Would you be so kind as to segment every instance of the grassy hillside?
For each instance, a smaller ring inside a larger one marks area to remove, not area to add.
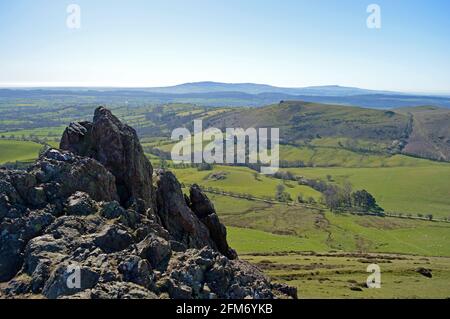
[[[450,256],[450,223],[432,222],[385,217],[363,216],[356,216],[348,214],[336,214],[328,212],[323,213],[305,208],[293,207],[277,204],[265,204],[250,202],[246,200],[214,195],[212,198],[221,219],[229,228],[229,238],[234,247],[240,252],[244,253],[283,252],[292,250],[297,251],[333,251],[400,253],[433,256]]]
[[[208,125],[222,128],[229,127],[279,127],[283,143],[293,143],[300,146],[306,143],[308,147],[315,144],[310,141],[325,139],[346,140],[334,146],[341,150],[353,151],[365,155],[375,152],[388,154],[401,153],[427,158],[446,161],[450,160],[450,110],[434,107],[425,107],[405,108],[392,111],[375,110],[360,108],[295,101],[289,101],[261,108],[240,109],[207,118]],[[374,149],[374,141],[377,145]]]
[[[208,125],[221,128],[232,127],[241,127],[245,128],[252,127],[280,127],[280,134],[284,142],[294,142],[322,137],[347,137],[355,139],[363,139],[379,141],[394,141],[403,139],[408,136],[410,125],[410,120],[408,116],[390,111],[383,111],[359,108],[294,101],[288,101],[262,108],[238,110],[221,115],[210,117]]]
[[[431,257],[409,256],[394,254],[358,254],[328,253],[324,254],[308,253],[290,253],[288,254],[280,254],[248,255],[243,258],[255,264],[262,269],[275,281],[284,282],[297,287],[300,298],[377,298],[385,299],[406,298],[450,298],[450,257]],[[365,284],[369,274],[366,270],[368,265],[374,263],[379,264],[381,272],[381,289],[368,289]],[[416,271],[420,267],[432,270],[432,278],[425,277]]]
[[[276,280],[299,286],[301,297],[448,297],[450,282],[450,224],[402,218],[363,216],[330,213],[319,202],[308,206],[275,203],[267,199],[274,197],[278,186],[282,184],[294,201],[298,195],[320,202],[322,194],[309,187],[259,174],[250,168],[215,165],[213,170],[200,171],[195,168],[172,169],[181,182],[217,189],[227,193],[247,194],[264,200],[252,200],[208,193],[221,219],[227,226],[230,244],[245,258],[255,263]],[[158,155],[150,154],[156,147],[168,154],[174,143],[167,139],[174,127],[191,126],[193,119],[202,118],[207,124],[219,127],[280,127],[285,144],[281,146],[281,161],[288,166],[296,162],[295,168],[282,168],[296,175],[340,185],[350,181],[354,190],[365,189],[375,196],[378,203],[386,210],[406,215],[431,214],[438,218],[450,218],[450,164],[421,159],[401,154],[404,145],[403,152],[430,157],[440,153],[444,154],[448,128],[447,113],[431,108],[383,111],[299,102],[285,102],[259,109],[206,108],[190,104],[146,105],[135,101],[126,108],[119,104],[113,105],[114,113],[138,131],[145,150],[156,168],[163,162]],[[0,134],[10,137],[31,137],[47,140],[55,147],[65,125],[74,120],[85,119],[95,105],[90,104],[58,106],[57,99],[48,105],[41,101],[32,105],[22,100],[15,109],[0,104]],[[30,142],[0,140],[0,163],[35,159],[42,145]],[[365,268],[369,262],[376,262],[382,265],[384,290],[350,290],[368,277]],[[433,268],[433,280],[429,280],[414,271],[419,266]],[[366,253],[375,254],[370,259]]]
[[[245,194],[250,194],[257,197],[263,197],[268,196],[274,198],[277,185],[284,184],[287,192],[295,199],[300,194],[306,198],[311,197],[317,200],[320,198],[321,194],[309,187],[292,182],[283,182],[279,180],[259,174],[251,169],[244,167],[216,166],[214,171],[199,171],[195,168],[181,169],[173,169],[173,171],[179,179],[181,181],[188,184],[196,183],[204,187],[209,187],[218,188],[224,191]],[[214,176],[219,176],[218,178]]]
[[[331,176],[334,182],[342,184],[345,181],[349,181],[352,185],[354,189],[365,189],[374,195],[380,205],[388,211],[418,214],[433,214],[440,217],[450,217],[450,185],[448,181],[450,180],[450,164],[429,162],[426,166],[424,161],[417,166],[369,168],[297,168],[287,169],[296,175],[326,180],[327,175]]]
[[[450,110],[433,107],[419,107],[415,108],[405,108],[398,111],[412,116],[413,120],[413,129],[403,153],[415,154],[423,157],[448,161],[450,160]]]
[[[341,147],[321,146],[300,146],[282,145],[280,148],[280,159],[289,163],[294,163],[301,161],[305,166],[312,167],[344,167],[353,168],[369,167],[373,168],[382,167],[413,166],[418,166],[433,165],[434,163],[427,160],[415,158],[403,155],[392,155],[353,151]]]
[[[25,141],[3,140],[0,139],[0,165],[8,162],[25,161],[30,161],[35,159],[38,157],[39,151],[42,147],[42,145],[32,142]]]

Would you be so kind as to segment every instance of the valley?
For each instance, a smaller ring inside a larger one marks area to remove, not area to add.
[[[187,189],[191,184],[198,184],[213,202],[221,220],[227,227],[230,245],[245,259],[255,264],[273,279],[298,287],[300,298],[379,298],[450,297],[450,275],[450,164],[448,160],[448,123],[444,120],[450,112],[444,109],[428,108],[384,111],[298,102],[284,102],[262,108],[207,107],[184,103],[156,104],[136,100],[124,107],[123,102],[111,97],[111,107],[121,120],[136,128],[145,152],[155,168],[161,167],[172,171]],[[175,142],[170,140],[170,132],[178,126],[192,130],[193,119],[202,119],[207,127],[280,127],[282,142],[280,152],[281,176],[266,176],[248,166],[213,165],[203,168],[199,165],[175,165],[168,156]],[[69,102],[64,98],[59,97],[50,101],[21,102],[1,101],[0,132],[0,165],[14,167],[17,163],[25,165],[37,157],[44,145],[57,147],[65,124],[87,118],[94,107],[90,102]],[[325,202],[323,192],[312,186],[311,180],[317,184],[368,191],[384,211],[384,217],[350,211],[331,211]],[[381,264],[383,276],[383,289],[367,289],[363,284],[368,274],[365,269],[372,260]],[[433,278],[426,278],[416,272],[421,267],[433,269]],[[277,200],[280,189],[285,196]],[[438,131],[433,123],[440,123]]]

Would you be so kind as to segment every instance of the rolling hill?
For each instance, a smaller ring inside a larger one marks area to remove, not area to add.
[[[410,115],[413,119],[413,127],[412,132],[409,137],[404,152],[406,154],[411,154],[433,159],[446,161],[450,161],[450,112],[449,110],[432,107],[418,107],[414,108],[405,108],[398,111]]]
[[[226,83],[206,81],[202,82],[186,83],[174,86],[154,88],[145,89],[146,91],[153,92],[175,94],[204,93],[233,92],[238,92],[250,94],[275,93],[293,95],[331,96],[347,96],[369,94],[391,94],[394,92],[370,90],[351,87],[347,87],[336,85],[314,86],[299,88],[292,88],[278,87],[264,84],[246,83]]]
[[[382,111],[360,108],[295,101],[287,101],[261,108],[243,109],[211,117],[207,122],[208,126],[213,126],[221,128],[232,127],[240,127],[244,128],[253,127],[258,128],[280,127],[280,137],[284,143],[292,143],[319,138],[334,137],[345,137],[349,138],[391,142],[407,138],[410,130],[410,120],[408,116],[390,111]]]
[[[147,88],[36,88],[10,89],[0,89],[0,100],[14,102],[25,98],[28,102],[47,100],[45,99],[59,100],[66,104],[75,101],[82,104],[86,103],[103,104],[111,105],[119,102],[131,105],[175,103],[193,103],[198,105],[220,107],[230,106],[237,107],[247,106],[258,107],[279,102],[281,100],[301,100],[311,102],[385,109],[426,105],[450,108],[450,97],[429,95],[380,91],[334,85],[299,88],[283,88],[262,84],[240,83],[198,82],[196,83],[187,83],[169,87]]]
[[[334,140],[334,144],[326,146],[364,153],[394,154],[399,153],[437,160],[450,161],[450,110],[436,107],[427,107],[405,108],[394,111],[388,110],[377,110],[336,105],[329,105],[298,101],[283,101],[279,103],[261,108],[252,108],[240,109],[215,115],[206,120],[207,126],[220,128],[235,127],[247,128],[252,127],[280,127],[280,136],[282,143],[300,146],[314,146],[322,140]]]

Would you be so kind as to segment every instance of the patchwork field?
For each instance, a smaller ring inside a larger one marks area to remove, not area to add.
[[[216,195],[210,195],[221,219],[228,227],[229,238],[232,244],[239,252],[246,253],[282,252],[291,250],[300,251],[333,251],[396,253],[413,254],[429,256],[450,256],[450,224],[446,223],[385,217],[365,216],[358,216],[347,214],[337,214],[298,207],[289,207],[285,205],[259,203]]]
[[[297,287],[301,298],[450,298],[450,224],[402,219],[327,213],[323,214],[311,211],[302,211],[297,208],[293,211],[283,205],[269,205],[215,195],[211,195],[221,219],[227,224],[229,242],[238,252],[242,258],[255,264],[275,281],[284,282]],[[366,270],[367,266],[373,263],[381,266],[382,289],[368,289],[365,284],[368,274]],[[416,271],[421,267],[431,269],[433,278],[427,278]],[[246,228],[230,227],[230,225],[245,225]],[[279,234],[290,230],[291,234]]]
[[[39,151],[42,147],[42,145],[32,142],[25,141],[3,140],[0,139],[0,164],[3,164],[9,162],[23,161],[24,162],[30,161],[35,159],[38,157]]]
[[[405,166],[413,167],[431,165],[435,163],[428,160],[420,159],[403,155],[392,155],[358,152],[352,151],[341,147],[333,146],[296,146],[282,145],[280,148],[280,157],[283,161],[292,162],[302,161],[306,166],[313,167],[325,167],[366,168],[392,167]]]
[[[325,180],[328,174],[337,183],[341,183],[348,180],[352,185],[354,189],[365,189],[375,196],[376,200],[385,210],[407,214],[432,214],[437,217],[450,217],[450,164],[436,163],[428,161],[428,165],[399,167],[379,168],[311,168],[287,169],[296,175]]]
[[[218,188],[224,191],[245,194],[250,194],[259,197],[274,197],[275,195],[277,186],[284,183],[277,179],[258,174],[257,172],[245,167],[216,166],[214,171],[199,171],[195,168],[181,169],[171,169],[181,181],[188,184],[196,183],[204,187],[211,187]],[[290,194],[292,198],[296,198],[300,194],[306,198],[311,197],[317,200],[321,197],[320,193],[309,187],[298,184],[294,182],[285,182],[285,190]]]
[[[393,254],[315,253],[286,253],[284,254],[259,254],[242,256],[242,258],[257,265],[261,269],[265,271],[274,281],[284,282],[297,287],[299,298],[380,298],[384,299],[399,298],[450,298],[450,257],[427,257]],[[369,288],[366,284],[367,277],[371,274],[366,271],[369,264],[376,264],[380,267],[381,275],[381,288]],[[421,268],[432,270],[430,279],[417,271]]]
[[[217,190],[228,195],[207,192],[214,204],[221,220],[227,227],[230,245],[238,251],[241,257],[257,265],[276,281],[285,282],[298,287],[300,298],[450,298],[450,223],[400,218],[365,216],[331,213],[322,204],[322,194],[310,187],[299,184],[295,181],[282,180],[262,175],[250,168],[215,165],[212,170],[199,170],[195,168],[173,168],[170,162],[153,149],[157,148],[163,153],[169,153],[175,143],[167,140],[173,127],[189,126],[193,119],[201,118],[221,128],[222,117],[239,126],[258,120],[265,127],[276,125],[284,128],[291,144],[281,146],[281,160],[286,167],[294,164],[295,168],[282,168],[296,175],[340,185],[349,182],[354,190],[368,190],[376,199],[378,204],[388,212],[400,214],[404,217],[430,214],[439,219],[450,218],[450,164],[412,157],[398,154],[397,142],[409,128],[408,115],[397,116],[387,112],[360,111],[355,117],[355,109],[334,107],[330,115],[328,108],[320,108],[317,114],[317,105],[282,105],[280,114],[273,115],[278,106],[262,110],[264,116],[251,116],[256,110],[244,110],[242,118],[236,117],[236,112],[227,108],[210,109],[187,104],[171,104],[164,106],[144,106],[136,100],[133,108],[125,108],[116,103],[112,107],[119,117],[137,130],[146,153],[155,168],[167,164],[183,184],[196,183],[207,189]],[[88,119],[94,106],[88,104],[62,108],[55,102],[50,106],[33,106],[40,116],[28,113],[29,106],[22,105],[19,109],[24,118],[17,121],[9,106],[2,108],[11,115],[0,122],[1,135],[5,138],[36,139],[56,147],[65,125],[73,120]],[[36,159],[42,144],[4,139],[0,139],[0,163],[20,161],[27,162]],[[367,277],[366,266],[371,263],[379,264],[382,272],[382,289],[368,289],[364,284]],[[312,199],[312,205],[274,203],[273,199],[280,184],[295,202],[299,195],[304,199]],[[433,278],[428,278],[415,271],[420,267],[432,269]],[[309,122],[316,132],[309,135],[310,127],[304,125]],[[352,125],[359,121],[361,116],[364,120],[361,127]],[[37,120],[44,122],[37,128]],[[291,120],[286,124],[286,115]]]

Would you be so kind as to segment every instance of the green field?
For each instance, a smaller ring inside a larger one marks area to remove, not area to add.
[[[379,298],[383,299],[402,298],[450,298],[450,257],[427,257],[393,254],[365,254],[331,253],[322,254],[312,253],[289,253],[283,254],[248,255],[241,257],[255,264],[269,275],[275,281],[283,282],[297,287],[299,298]],[[381,275],[381,288],[369,289],[366,285],[367,277],[371,274],[366,271],[369,264],[376,264],[380,267]],[[432,278],[428,278],[415,271],[420,267],[432,270]]]
[[[301,298],[402,298],[427,297],[450,298],[450,223],[403,218],[364,216],[331,213],[321,204],[322,194],[308,186],[300,185],[295,181],[285,181],[260,174],[250,168],[216,165],[212,170],[200,171],[196,168],[173,168],[171,161],[163,161],[152,153],[156,147],[169,154],[174,144],[168,137],[173,128],[189,125],[196,117],[219,127],[224,119],[229,127],[280,127],[283,141],[291,143],[280,147],[280,160],[287,166],[293,165],[297,168],[282,168],[296,175],[340,185],[349,182],[354,190],[367,189],[387,212],[413,216],[430,214],[439,219],[450,218],[450,164],[402,155],[397,143],[403,138],[409,124],[408,115],[396,115],[389,112],[305,103],[283,103],[260,109],[210,109],[189,104],[149,105],[137,101],[133,107],[124,107],[119,102],[110,107],[126,123],[134,127],[139,135],[145,152],[155,168],[165,162],[182,183],[217,189],[235,197],[206,192],[214,204],[221,221],[227,226],[229,245],[236,249],[242,258],[256,264],[274,280],[297,286]],[[63,108],[56,104],[49,106],[38,104],[32,108],[42,108],[41,116],[28,115],[21,119],[0,120],[1,135],[6,138],[37,139],[56,147],[66,124],[74,120],[91,118],[94,105],[88,103],[80,107],[69,104]],[[0,139],[0,163],[34,160],[37,156],[42,144],[30,142]],[[382,289],[367,289],[362,284],[367,276],[366,267],[371,262],[382,266]],[[313,206],[280,204],[272,201],[280,183],[295,202],[300,194],[303,199],[314,198]],[[414,271],[418,266],[433,269],[433,279],[426,278]],[[236,198],[236,195],[254,196],[256,200]],[[36,121],[42,120],[47,123],[36,129]],[[26,109],[28,101],[16,101]],[[2,111],[12,112],[7,104]],[[423,139],[412,145],[418,147]]]
[[[377,201],[386,211],[397,212],[407,214],[432,214],[437,217],[450,217],[450,164],[443,164],[430,162],[428,166],[419,166],[380,168],[313,168],[287,169],[296,175],[311,178],[317,178],[325,180],[327,175],[330,175],[335,182],[340,183],[344,181],[349,181],[352,185],[354,189],[365,189],[374,195]]]
[[[195,168],[181,169],[171,169],[180,181],[190,184],[196,183],[204,187],[210,187],[219,188],[224,191],[245,194],[250,194],[257,197],[274,197],[276,192],[276,186],[283,182],[277,179],[258,174],[257,172],[245,167],[216,166],[213,171],[199,171]],[[307,186],[299,185],[294,182],[285,182],[285,188],[294,200],[300,194],[306,198],[311,197],[317,200],[321,197],[320,193]],[[223,175],[224,179],[218,180],[211,177],[211,173],[218,173]]]
[[[19,138],[23,137],[27,138],[31,137],[44,138],[53,139],[55,138],[60,139],[63,132],[65,128],[65,126],[60,126],[62,127],[48,127],[32,129],[17,130],[13,131],[8,131],[0,133],[0,135],[7,137],[12,137]]]
[[[8,162],[25,161],[31,161],[37,158],[42,145],[32,142],[25,141],[5,140],[0,140],[0,165]]]
[[[298,207],[290,207],[285,205],[261,203],[218,195],[210,195],[220,218],[229,228],[229,237],[232,244],[239,252],[246,253],[258,252],[311,251],[333,251],[399,253],[432,256],[450,256],[450,223],[434,222],[386,217],[364,216],[359,216],[347,214],[337,214]]]
[[[391,167],[406,166],[411,167],[431,165],[435,163],[428,160],[415,158],[403,155],[385,155],[360,152],[356,152],[342,148],[337,147],[311,146],[294,146],[282,145],[280,148],[280,159],[284,161],[291,162],[302,161],[306,166],[315,167],[335,167],[358,168],[368,167],[368,168]]]

